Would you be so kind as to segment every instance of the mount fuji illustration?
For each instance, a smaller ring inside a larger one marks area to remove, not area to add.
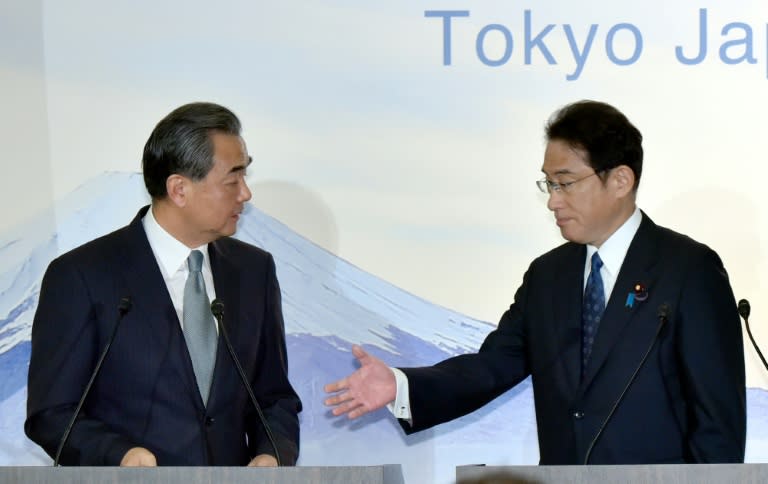
[[[484,463],[494,465],[537,464],[538,452],[532,390],[529,379],[476,412],[436,428],[406,437],[387,410],[381,410],[354,421],[333,417],[323,403],[323,385],[347,375],[356,368],[350,345],[359,344],[392,366],[416,366],[432,364],[447,357],[476,350],[494,326],[428,302],[370,274],[301,237],[278,221],[248,204],[240,220],[237,237],[273,253],[282,291],[287,340],[290,378],[305,407],[300,415],[302,439],[299,465],[355,465],[402,464],[406,483],[454,482],[456,465]],[[51,459],[24,435],[27,372],[30,349],[30,333],[43,273],[51,260],[66,251],[127,224],[148,200],[140,173],[106,173],[79,187],[49,210],[0,236],[0,465],[50,465]],[[768,461],[768,391],[748,388],[748,462]]]

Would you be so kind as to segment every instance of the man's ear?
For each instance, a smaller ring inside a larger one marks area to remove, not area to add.
[[[626,165],[620,165],[613,169],[610,174],[612,187],[613,187],[617,196],[622,197],[626,196],[634,191],[635,178],[634,171]]]
[[[179,207],[183,207],[186,206],[190,180],[182,175],[174,174],[168,177],[166,181],[166,188],[169,200],[175,205]]]

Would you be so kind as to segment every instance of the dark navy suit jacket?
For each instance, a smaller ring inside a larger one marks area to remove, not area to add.
[[[744,354],[739,316],[725,269],[714,251],[692,239],[658,226],[643,214],[641,225],[630,246],[603,316],[583,382],[580,377],[581,314],[586,247],[568,242],[533,261],[511,306],[477,353],[455,357],[428,368],[403,369],[408,376],[413,426],[401,422],[406,432],[419,431],[473,411],[532,375],[537,422],[541,464],[583,464],[588,448],[654,339],[653,349],[596,442],[588,462],[594,464],[713,462],[743,462],[746,433]],[[638,282],[647,288],[648,299],[627,304],[627,297]],[[668,320],[657,337],[659,307],[668,305]],[[506,431],[515,432],[516,422],[509,422]]]
[[[130,225],[90,242],[52,261],[44,277],[32,331],[32,350],[29,371],[26,434],[52,456],[100,354],[117,320],[119,300],[129,296],[133,306],[121,321],[117,335],[63,453],[61,463],[75,465],[117,465],[127,450],[138,445],[154,453],[160,465],[246,465],[255,454],[274,454],[225,346],[221,330],[210,396],[207,409],[201,399],[177,315],[140,220],[149,208],[144,207]],[[224,324],[274,435],[284,464],[294,464],[298,456],[300,400],[288,381],[285,337],[280,291],[271,254],[232,238],[221,238],[208,246],[216,296],[225,304]]]

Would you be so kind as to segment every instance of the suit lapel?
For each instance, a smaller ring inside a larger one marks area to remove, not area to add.
[[[654,269],[658,258],[658,253],[655,241],[656,233],[656,225],[643,213],[643,220],[629,247],[601,321],[581,388],[581,394],[586,389],[605,363],[612,349],[620,339],[625,329],[631,322],[643,303],[637,300],[631,305],[627,303],[627,297],[637,283],[643,284],[650,292],[658,274]]]
[[[216,360],[208,407],[210,408],[216,403],[216,399],[222,395],[220,388],[226,387],[228,383],[224,381],[224,375],[231,374],[231,370],[234,366],[225,343],[223,331],[227,333],[233,345],[238,339],[239,326],[238,322],[241,318],[239,290],[240,286],[240,270],[229,255],[221,242],[214,242],[209,244],[208,249],[216,294],[216,298],[224,304],[223,324],[224,328],[219,328],[219,334]]]
[[[583,275],[586,250],[585,246],[574,245],[574,250],[564,258],[559,267],[555,269],[557,275],[554,286],[552,305],[557,336],[557,348],[561,355],[560,359],[570,392],[574,392],[578,388],[580,381],[581,355],[580,343],[581,333],[581,310],[574,311],[573,308],[581,308],[583,293]]]
[[[156,352],[150,351],[146,353],[166,355],[165,360],[160,362],[161,365],[168,364],[179,374],[180,378],[189,389],[188,395],[199,395],[194,399],[196,407],[203,404],[197,389],[194,373],[179,321],[164,279],[148,241],[142,222],[142,219],[149,207],[143,207],[128,227],[128,239],[122,251],[124,260],[120,261],[120,267],[125,267],[123,274],[134,304],[132,311],[141,313],[136,319],[148,325],[150,338],[147,344],[157,348]]]

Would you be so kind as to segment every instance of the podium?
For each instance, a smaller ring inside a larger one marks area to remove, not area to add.
[[[671,464],[667,465],[603,465],[581,466],[460,466],[456,468],[457,484],[546,484],[550,483],[567,484],[633,483],[714,484],[732,483],[747,484],[762,484],[768,482],[768,464]]]
[[[127,483],[138,484],[142,483],[193,484],[201,483],[268,484],[403,484],[402,470],[399,464],[359,467],[293,467],[271,468],[221,467],[168,467],[146,468],[92,467],[0,467],[0,482],[5,483],[67,484],[84,483]]]

